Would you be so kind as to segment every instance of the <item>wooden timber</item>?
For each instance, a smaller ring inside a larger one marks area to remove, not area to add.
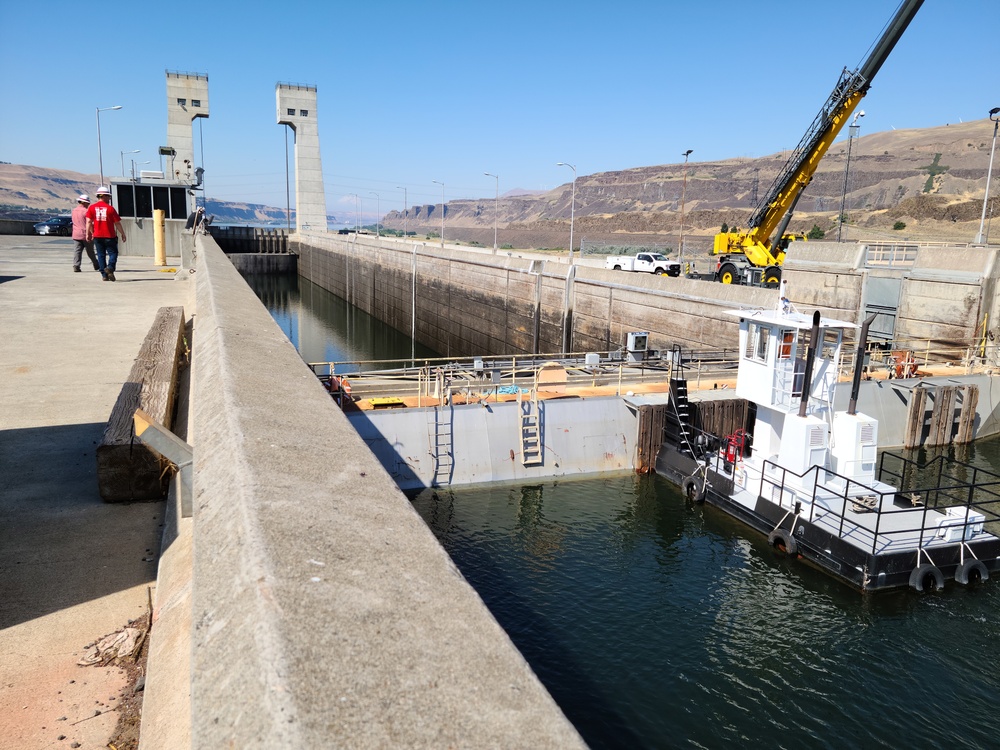
[[[169,429],[172,425],[177,389],[179,361],[183,343],[184,315],[182,307],[164,307],[159,309],[124,385],[113,408],[101,443],[96,451],[99,492],[106,502],[124,502],[138,500],[155,500],[165,497],[170,476],[169,464],[158,454],[134,437],[133,413],[140,407],[153,419]]]

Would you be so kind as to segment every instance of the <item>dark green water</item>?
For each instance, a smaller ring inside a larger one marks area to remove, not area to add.
[[[920,596],[904,592],[865,597],[806,565],[777,558],[762,537],[712,507],[691,505],[664,479],[631,476],[424,492],[413,504],[592,748],[883,748],[998,748],[1000,740],[995,718],[1000,685],[1000,580],[967,590],[951,586],[944,593]],[[262,297],[311,360],[409,356],[409,338],[347,308],[346,303],[307,283],[280,289],[268,280]],[[984,468],[1000,469],[1000,441],[984,441],[960,457]],[[327,330],[328,343],[311,340]]]

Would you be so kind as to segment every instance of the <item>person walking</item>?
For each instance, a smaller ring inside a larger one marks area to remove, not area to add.
[[[83,252],[85,249],[95,271],[100,270],[93,247],[93,242],[86,239],[86,211],[90,204],[90,200],[88,194],[81,194],[78,199],[77,205],[72,211],[72,238],[75,242],[73,261],[73,272],[81,272],[81,264]]]
[[[100,186],[95,193],[99,201],[86,210],[86,236],[88,240],[93,240],[99,268],[105,281],[115,281],[115,272],[118,255],[118,239],[126,243],[126,235],[116,210],[110,204],[111,195],[108,187]]]

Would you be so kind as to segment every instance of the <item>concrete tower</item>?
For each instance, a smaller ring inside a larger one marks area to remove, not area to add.
[[[167,146],[175,151],[173,155],[167,155],[166,177],[168,181],[179,181],[193,184],[197,182],[195,174],[195,164],[193,148],[193,120],[199,117],[209,118],[208,75],[167,71],[166,78],[168,122],[167,135]]]
[[[295,134],[295,165],[296,229],[326,232],[327,228],[326,208],[318,131],[317,108],[317,88],[313,86],[280,83],[276,85],[277,123],[291,126]]]

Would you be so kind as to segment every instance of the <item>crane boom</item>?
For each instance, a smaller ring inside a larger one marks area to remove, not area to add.
[[[858,104],[866,94],[874,77],[922,4],[924,0],[904,0],[864,63],[854,71],[844,69],[836,85],[811,125],[751,216],[746,232],[727,232],[716,235],[713,250],[715,254],[742,253],[753,266],[773,268],[782,265],[785,255],[784,231],[800,196],[813,177],[820,162]],[[780,278],[780,270],[776,269],[772,274],[765,273],[765,281],[775,281]]]

